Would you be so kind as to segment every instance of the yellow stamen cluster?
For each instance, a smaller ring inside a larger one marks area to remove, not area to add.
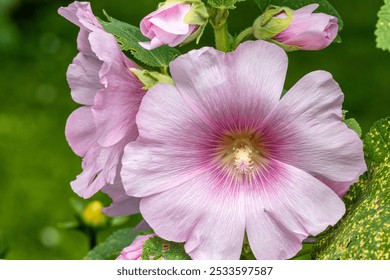
[[[234,164],[238,172],[242,174],[247,174],[251,172],[254,167],[252,155],[253,153],[252,149],[249,146],[245,145],[244,146],[237,148],[235,148],[234,155]]]

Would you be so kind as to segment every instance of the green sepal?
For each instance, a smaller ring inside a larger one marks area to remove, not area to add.
[[[284,44],[272,39],[269,39],[271,40],[267,40],[277,45],[282,48],[287,52],[296,51],[302,49],[298,46]]]
[[[169,84],[174,85],[174,81],[171,77],[157,72],[145,70],[142,70],[134,68],[130,68],[130,70],[144,85],[143,90],[148,90],[158,83],[165,83]]]
[[[294,13],[294,10],[287,7],[269,6],[265,12],[259,17],[255,21],[253,25],[253,34],[256,39],[265,40],[269,40],[280,33],[288,28],[292,21]],[[281,13],[286,13],[286,18],[280,18],[274,17]]]
[[[191,260],[190,256],[185,252],[184,245],[183,243],[177,243],[165,240],[159,237],[155,236],[150,238],[144,242],[141,256],[141,260]]]
[[[242,2],[246,0],[207,0],[208,5],[213,8],[218,9],[234,9],[237,7],[235,6],[237,2]]]

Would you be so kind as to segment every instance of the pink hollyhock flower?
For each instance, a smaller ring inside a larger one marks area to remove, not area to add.
[[[304,50],[318,50],[323,49],[330,45],[336,37],[338,32],[338,20],[336,17],[322,13],[313,13],[319,6],[319,4],[311,4],[294,11],[292,21],[288,28],[278,34],[273,39],[285,45],[294,46]],[[277,17],[282,17],[286,15],[281,14]]]
[[[116,260],[141,260],[141,257],[144,243],[150,238],[156,236],[155,234],[149,234],[147,235],[141,235],[136,237],[135,239],[128,247],[124,248]]]
[[[140,25],[141,33],[152,41],[148,42],[140,42],[140,45],[144,48],[150,50],[163,45],[168,45],[172,47],[179,45],[183,42],[193,33],[197,30],[198,26],[189,24],[184,21],[185,16],[187,15],[191,8],[191,4],[187,4],[179,2],[165,5],[159,9],[151,13],[142,19]]]
[[[135,140],[138,135],[138,130],[134,120],[144,93],[141,82],[130,72],[130,68],[138,67],[123,54],[113,35],[105,32],[93,14],[89,2],[76,2],[66,7],[62,7],[58,10],[59,14],[80,27],[77,42],[79,52],[67,70],[67,79],[71,89],[72,99],[83,106],[73,112],[68,119],[65,132],[67,140],[73,151],[83,158],[82,166],[84,171],[71,183],[74,192],[87,199],[105,186],[104,190],[114,197],[119,193],[123,192],[123,188],[119,174],[121,158],[126,144]],[[127,197],[121,197],[126,203],[127,214],[138,212],[139,199]],[[120,201],[114,201],[113,207],[124,207]],[[115,209],[109,209],[110,215],[115,215]]]
[[[361,139],[341,121],[343,96],[339,86],[328,72],[316,71],[305,76],[281,98],[287,67],[287,55],[280,47],[264,41],[242,43],[235,51],[226,54],[207,47],[190,52],[175,59],[169,66],[176,85],[158,84],[147,93],[142,102],[136,120],[140,134],[138,139],[126,146],[122,162],[123,166],[121,174],[126,193],[131,196],[142,197],[140,208],[142,215],[158,236],[167,240],[185,243],[186,252],[194,259],[239,259],[245,232],[255,256],[259,259],[286,259],[294,256],[300,249],[302,240],[311,235],[317,235],[329,225],[333,225],[344,215],[345,207],[340,197],[348,188],[366,170]]]

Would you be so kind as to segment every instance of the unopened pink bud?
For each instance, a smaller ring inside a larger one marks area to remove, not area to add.
[[[174,3],[162,6],[161,8],[151,13],[141,20],[140,27],[142,34],[152,40],[149,42],[140,42],[140,45],[144,48],[150,50],[164,45],[168,45],[172,47],[176,46],[182,43],[193,33],[198,29],[198,25],[187,24],[184,19],[191,9],[191,4],[189,4],[178,2],[174,2]]]
[[[308,50],[319,50],[325,48],[332,43],[332,41],[336,38],[338,31],[338,20],[336,17],[322,13],[312,13],[320,6],[317,4],[311,4],[294,11],[293,17],[291,23],[288,28],[276,35],[272,39],[284,45],[296,47],[299,49]],[[283,14],[280,14],[275,17],[283,17]]]

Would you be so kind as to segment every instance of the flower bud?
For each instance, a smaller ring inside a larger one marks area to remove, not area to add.
[[[140,42],[140,45],[146,49],[150,50],[163,45],[168,45],[171,47],[187,43],[196,39],[198,44],[198,42],[208,21],[208,15],[206,7],[201,0],[168,0],[165,2],[160,4],[158,10],[151,13],[142,19],[140,25],[141,33],[152,41],[149,42]]]
[[[129,246],[124,248],[116,260],[141,260],[141,257],[144,243],[150,238],[156,236],[155,234],[149,234],[147,235],[141,235],[137,236],[134,240]]]
[[[337,18],[333,16],[322,13],[312,13],[320,6],[317,4],[311,4],[296,10],[285,7],[270,6],[263,15],[258,18],[254,24],[254,36],[258,39],[268,40],[277,44],[287,51],[300,50],[319,50],[328,46],[337,36],[338,30]]]
[[[148,90],[158,83],[167,83],[173,85],[174,85],[174,83],[171,77],[167,75],[152,71],[136,69],[137,68],[130,68],[130,71],[142,82],[144,86],[143,88],[144,90]]]
[[[108,220],[107,216],[105,216],[102,212],[103,204],[99,201],[93,201],[87,205],[83,211],[81,215],[82,219],[86,225],[96,228],[105,226]]]

